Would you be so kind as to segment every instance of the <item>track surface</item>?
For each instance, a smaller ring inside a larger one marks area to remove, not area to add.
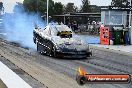
[[[74,88],[80,87],[82,88],[86,87],[84,88],[132,88],[132,83],[128,84],[87,84],[84,86],[77,86],[76,81],[75,83],[76,70],[79,66],[83,67],[88,73],[97,74],[128,74],[132,75],[132,68],[131,70],[132,64],[132,57],[127,55],[124,55],[103,50],[98,49],[96,48],[92,48],[93,56],[87,59],[66,59],[49,57],[44,55],[41,55],[35,51],[34,52],[31,48],[30,50],[24,49],[20,47],[10,43],[6,41],[0,40],[0,48],[2,55],[4,55],[4,53],[8,53],[4,56],[7,57],[8,57],[7,59],[10,59],[7,55],[12,55],[13,58],[13,55],[18,58],[20,59],[18,60],[24,63],[28,62],[27,67],[31,64],[34,65],[35,62],[36,67],[41,67],[40,69],[44,70],[42,69],[46,67],[47,67],[53,71],[58,72],[54,74],[64,75],[62,76],[67,78],[64,82],[65,82],[66,81],[67,83],[68,84],[72,86],[75,85]],[[35,76],[38,81],[39,81],[50,88],[49,84],[45,84],[41,79],[37,79],[37,76]],[[14,61],[10,58],[11,59],[9,60],[15,64],[15,62],[19,62],[15,58]],[[68,86],[64,86],[64,88],[68,88]],[[66,80],[71,80],[68,83]],[[35,70],[39,72],[40,70]],[[21,69],[25,70],[24,68]],[[74,81],[73,83],[70,82]],[[57,85],[56,87],[53,88],[57,88]],[[19,66],[21,67],[23,65]],[[53,85],[55,86],[54,83]],[[22,63],[18,63],[20,64]],[[16,65],[18,65],[17,63]],[[32,68],[31,70],[33,70]],[[59,75],[55,75],[57,76]],[[50,85],[52,85],[51,83]],[[25,58],[27,59],[24,59]],[[29,73],[30,75],[30,72]]]

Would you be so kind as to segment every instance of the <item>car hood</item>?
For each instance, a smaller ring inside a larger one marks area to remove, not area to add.
[[[88,48],[88,44],[84,43],[84,41],[83,41],[79,38],[65,38],[56,37],[52,38],[55,44],[56,44],[60,47],[66,48],[69,49],[74,49],[79,51],[82,50],[86,50]]]

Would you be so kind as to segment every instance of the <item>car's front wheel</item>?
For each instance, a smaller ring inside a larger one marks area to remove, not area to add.
[[[76,76],[76,80],[79,85],[84,85],[86,82],[86,78],[83,76]]]

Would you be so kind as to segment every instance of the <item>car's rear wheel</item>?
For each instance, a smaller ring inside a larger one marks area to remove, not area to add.
[[[52,56],[52,44],[49,43],[47,48],[46,53],[48,56]]]
[[[54,46],[52,48],[52,55],[53,57],[57,57],[56,54],[56,50]]]
[[[37,52],[38,52],[42,54],[44,54],[44,50],[42,45],[40,45],[37,41]]]
[[[41,53],[40,52],[40,46],[38,42],[37,44],[37,52]]]
[[[47,54],[49,56],[56,57],[56,50],[53,44],[49,43],[48,45]]]

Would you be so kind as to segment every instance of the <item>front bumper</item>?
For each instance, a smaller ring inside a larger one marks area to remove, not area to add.
[[[83,58],[90,57],[92,54],[92,52],[88,51],[90,52],[82,51],[78,51],[70,52],[66,52],[62,51],[64,52],[57,51],[56,54],[58,57],[71,58]]]

